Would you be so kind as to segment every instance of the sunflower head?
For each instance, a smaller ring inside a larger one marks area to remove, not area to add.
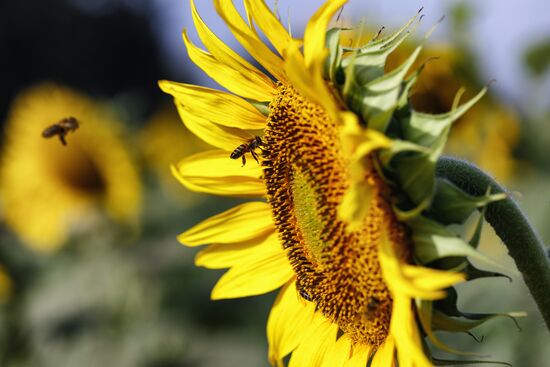
[[[36,249],[47,251],[54,250],[63,244],[72,230],[84,225],[94,217],[98,208],[103,208],[112,218],[125,222],[134,222],[137,216],[141,194],[140,181],[129,152],[122,138],[123,128],[104,107],[67,88],[46,84],[26,90],[14,102],[7,122],[0,171],[0,187],[6,223],[18,234],[25,243]],[[78,124],[61,135],[59,124],[74,118]],[[55,130],[55,134],[48,134],[45,129]],[[57,137],[63,137],[66,144],[61,141]],[[43,137],[43,133],[51,138]]]
[[[485,89],[462,105],[458,95],[450,111],[435,115],[415,111],[409,95],[423,68],[410,71],[423,46],[418,45],[400,66],[386,72],[386,59],[404,41],[417,21],[417,15],[403,28],[385,37],[379,37],[349,48],[342,41],[344,29],[327,29],[330,20],[347,1],[328,1],[311,17],[302,40],[294,39],[262,0],[245,0],[246,21],[230,1],[214,0],[215,7],[233,34],[270,75],[264,73],[229,48],[205,25],[191,0],[193,19],[206,51],[196,46],[184,35],[190,58],[231,93],[191,85],[164,81],[159,86],[173,97],[184,124],[197,136],[218,149],[188,157],[172,168],[179,181],[192,190],[222,195],[261,198],[215,216],[182,233],[178,239],[187,246],[210,245],[195,258],[198,265],[210,268],[229,268],[211,292],[214,299],[254,296],[282,287],[268,320],[269,360],[279,366],[290,353],[290,366],[395,366],[428,366],[432,364],[423,337],[445,350],[452,350],[438,340],[433,330],[465,331],[474,325],[466,318],[489,319],[458,312],[453,285],[466,279],[494,275],[474,268],[467,256],[491,262],[476,251],[478,236],[469,241],[459,238],[446,226],[464,223],[476,210],[504,196],[500,195],[469,196],[453,184],[435,177],[435,165],[442,152],[452,124],[483,96]],[[245,165],[231,160],[244,154],[260,155],[259,163],[250,160]],[[275,52],[261,40],[258,30],[271,42]],[[449,316],[463,317],[457,322]]]

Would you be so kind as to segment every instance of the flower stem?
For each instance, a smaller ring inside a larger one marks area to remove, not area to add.
[[[510,194],[506,199],[489,204],[486,211],[485,218],[494,229],[497,234],[507,247],[510,255],[514,260],[518,269],[521,273],[546,323],[547,327],[550,331],[550,260],[547,254],[547,250],[539,236]],[[469,194],[477,196],[485,194],[489,186],[492,194],[507,191],[492,178],[474,165],[465,161],[448,157],[441,157],[438,161],[436,169],[436,175],[447,179]]]

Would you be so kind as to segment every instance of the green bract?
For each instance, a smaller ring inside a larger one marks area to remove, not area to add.
[[[475,197],[465,192],[446,179],[437,177],[435,171],[437,162],[442,153],[452,124],[486,94],[487,88],[483,88],[474,98],[459,106],[459,101],[464,90],[458,91],[452,110],[446,113],[435,115],[415,111],[409,99],[414,85],[426,64],[414,71],[410,70],[420,53],[423,44],[435,27],[429,31],[423,41],[401,65],[390,72],[385,72],[387,58],[409,35],[417,23],[418,13],[403,28],[384,38],[375,37],[365,45],[353,48],[343,47],[340,41],[342,33],[350,29],[334,28],[327,32],[327,46],[330,52],[325,67],[326,78],[330,80],[348,108],[361,117],[361,123],[365,126],[383,133],[394,141],[392,147],[379,153],[378,158],[380,174],[394,186],[397,198],[393,208],[399,219],[411,228],[415,263],[435,268],[465,272],[470,280],[485,277],[501,277],[503,274],[477,269],[469,259],[494,267],[500,266],[477,250],[483,221],[483,213],[487,204],[507,198],[505,193],[491,194],[489,190],[483,195]],[[431,330],[459,331],[466,332],[488,320],[498,316],[512,316],[501,314],[472,314],[459,311],[456,304],[457,294],[455,288],[450,288],[446,299],[437,302],[417,301],[418,314],[431,342],[442,349],[456,353],[438,340]],[[471,239],[465,240],[456,234],[448,225],[463,225],[476,210],[481,211],[475,231]]]

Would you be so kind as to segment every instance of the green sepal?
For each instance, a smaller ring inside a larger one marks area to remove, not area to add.
[[[393,180],[398,182],[401,190],[406,194],[412,205],[408,204],[403,209],[402,205],[394,206],[395,211],[400,221],[408,221],[416,217],[431,204],[433,194],[435,185],[434,171],[435,163],[430,157],[435,153],[430,149],[405,140],[393,139],[391,147],[380,152],[379,156],[380,162],[385,171]]]
[[[466,259],[467,265],[462,272],[467,273],[467,280],[473,280],[482,278],[499,277],[505,278],[512,282],[512,278],[509,276],[499,272],[482,270],[474,266],[470,261]]]
[[[410,26],[418,16],[418,13],[402,28],[388,37],[378,40],[372,40],[361,48],[342,48],[338,46],[329,47],[330,54],[329,59],[331,63],[340,56],[341,60],[340,65],[331,67],[334,71],[331,79],[341,90],[343,98],[350,109],[362,117],[364,122],[371,128],[384,132],[393,114],[400,96],[401,85],[406,74],[418,55],[423,45],[418,46],[411,56],[400,66],[389,73],[385,73],[385,65],[388,57],[406,38],[410,33]],[[340,80],[338,70],[344,70],[344,81]],[[341,55],[342,49],[346,54]],[[329,41],[334,45],[334,41]]]
[[[415,249],[415,255],[418,261],[424,265],[428,264],[440,259],[450,257],[470,257],[488,265],[501,268],[501,266],[488,257],[479,252],[462,239],[451,232],[444,226],[430,219],[421,216],[416,218],[408,223],[413,232],[412,236]]]
[[[396,180],[401,188],[415,205],[430,204],[435,190],[435,168],[438,155],[434,152],[424,152],[418,151],[416,152],[410,152],[400,153],[394,156],[390,164],[390,169],[394,172]]]
[[[479,356],[479,354],[470,352],[465,352],[452,348],[448,346],[439,339],[434,333],[434,329],[432,328],[433,306],[433,302],[426,300],[415,299],[418,317],[422,326],[422,328],[426,335],[433,345],[442,350],[449,353],[453,354],[475,356]]]
[[[392,161],[398,154],[405,153],[413,153],[413,152],[426,154],[428,155],[432,153],[430,149],[408,141],[399,139],[393,139],[390,147],[385,149],[381,150],[378,156],[380,162],[385,170],[392,171]]]
[[[385,66],[388,56],[412,33],[409,29],[412,24],[417,18],[418,14],[413,17],[399,30],[388,36],[383,38],[374,39],[370,41],[365,45],[359,48],[343,48],[343,51],[352,55],[342,60],[342,68],[345,69],[352,66],[355,71],[353,76],[357,85],[365,85],[378,78],[384,75]]]
[[[433,330],[437,330],[453,332],[467,332],[476,327],[488,321],[498,317],[506,317],[511,319],[519,330],[521,329],[515,317],[524,317],[526,313],[465,313],[460,311],[457,304],[458,296],[456,289],[452,287],[446,290],[447,294],[446,298],[439,300],[433,302],[434,311],[432,317],[432,326]]]
[[[476,197],[468,194],[463,191],[446,179],[437,177],[435,185],[435,194],[431,205],[428,211],[429,215],[437,219],[438,222],[445,224],[450,224],[454,223],[461,224],[465,222],[474,210],[481,208],[492,202],[504,199],[508,196],[504,193],[494,194],[487,194],[483,196]]]
[[[456,272],[465,273],[468,281],[482,278],[497,277],[503,277],[507,279],[511,282],[512,278],[509,276],[498,272],[482,270],[473,265],[467,257],[447,257],[434,261],[428,265],[433,268],[452,271]]]
[[[467,102],[456,108],[446,113],[437,115],[424,113],[413,110],[408,118],[401,120],[401,129],[404,139],[435,150],[439,150],[446,143],[448,132],[453,123],[465,113],[476,103],[481,99],[488,89],[484,87],[478,94]]]
[[[341,31],[344,30],[349,30],[342,28],[333,28],[328,30],[326,34],[326,46],[329,51],[329,55],[326,61],[325,68],[325,76],[330,80],[337,84],[339,79],[338,75],[342,75],[342,66],[341,66],[343,54],[343,50],[340,45]]]
[[[250,100],[246,100],[261,113],[265,116],[269,116],[270,112],[269,106],[269,102],[261,102]]]
[[[469,241],[468,242],[472,247],[477,249],[479,245],[483,228],[483,225],[485,221],[485,215],[487,210],[487,206],[482,207],[482,208],[479,216],[473,233]],[[490,189],[489,187],[486,194],[490,194]]]
[[[396,114],[401,117],[403,110],[405,114],[410,114],[411,108],[409,101],[410,96],[412,88],[416,83],[421,74],[425,67],[426,63],[423,63],[420,67],[415,70],[402,84],[400,95],[397,105]]]
[[[460,366],[465,365],[488,364],[495,364],[507,366],[512,367],[510,363],[498,361],[478,360],[465,360],[467,361],[461,360],[462,361],[456,360],[450,360],[433,358],[432,356],[432,361],[435,366]]]
[[[385,132],[390,119],[398,105],[398,101],[400,97],[401,87],[408,70],[412,67],[422,48],[422,43],[415,50],[399,67],[381,76],[356,90],[352,89],[348,95],[343,95],[351,109],[357,111],[370,128],[374,129],[381,132]]]

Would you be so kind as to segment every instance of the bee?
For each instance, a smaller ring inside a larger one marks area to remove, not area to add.
[[[369,301],[367,304],[367,310],[368,312],[372,312],[376,311],[379,306],[380,306],[381,302],[379,299],[373,296],[372,295],[369,299]]]
[[[309,293],[302,289],[300,289],[299,292],[300,296],[307,301],[311,302],[313,300]]]
[[[253,158],[259,163],[258,157],[256,153],[255,154],[255,149],[260,147],[263,143],[259,136],[255,136],[254,138],[250,140],[246,143],[240,145],[231,153],[230,158],[235,159],[242,158],[242,166],[246,165],[246,161],[245,154],[250,152]]]
[[[67,117],[62,119],[56,123],[45,128],[42,133],[42,137],[47,138],[53,137],[53,136],[57,135],[64,146],[68,145],[66,144],[65,136],[71,131],[75,131],[79,126],[78,120],[74,117]]]

